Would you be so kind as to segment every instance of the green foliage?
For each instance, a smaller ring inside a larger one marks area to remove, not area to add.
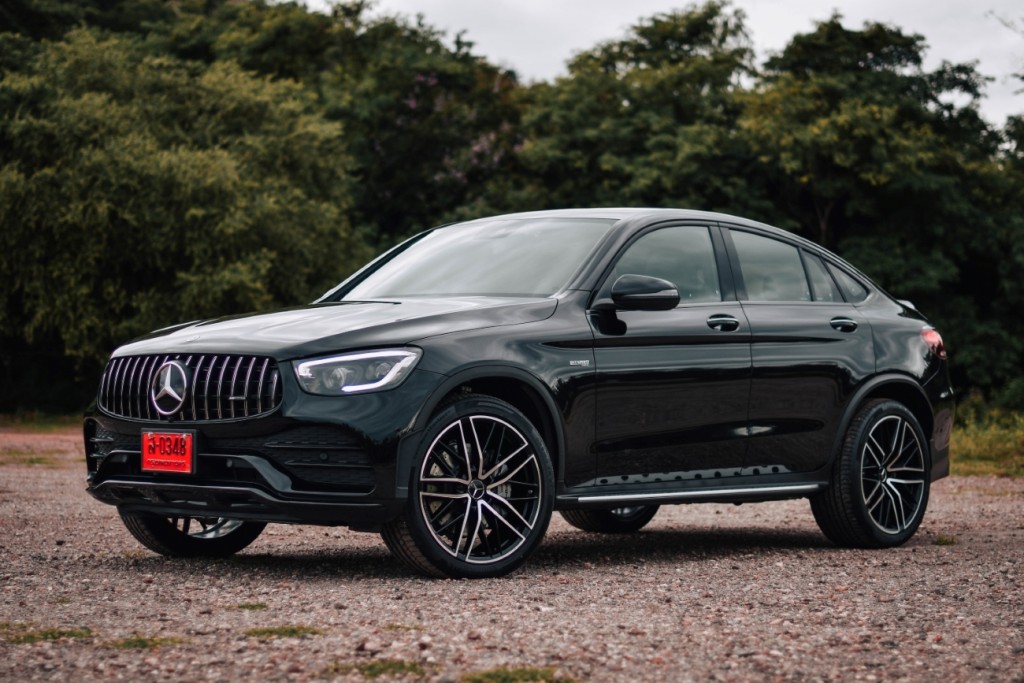
[[[230,61],[208,66],[147,54],[133,38],[100,36],[90,30],[75,29],[61,43],[48,43],[20,70],[6,72],[0,82],[0,255],[0,275],[7,285],[0,296],[0,326],[33,342],[56,335],[66,356],[101,361],[114,345],[151,329],[186,320],[308,301],[361,263],[368,254],[345,220],[352,191],[341,127],[311,112],[310,100],[298,85],[252,76]]]
[[[736,133],[738,78],[751,72],[751,49],[740,12],[728,10],[723,2],[710,3],[656,16],[633,27],[626,39],[608,42],[579,54],[569,64],[569,77],[534,86],[528,96],[523,117],[523,142],[518,158],[522,175],[522,188],[511,193],[501,183],[492,194],[498,207],[519,209],[568,206],[659,205],[729,210],[739,214],[759,205],[744,172],[748,155]]]
[[[298,2],[207,0],[12,0],[0,6],[0,331],[0,409],[76,410],[86,401],[109,349],[148,330],[186,320],[305,303],[400,237],[438,223],[496,212],[570,206],[647,205],[701,208],[754,217],[794,230],[840,252],[895,295],[918,304],[946,336],[958,387],[980,389],[998,406],[1024,405],[1024,320],[1008,313],[1024,310],[1024,114],[995,129],[977,114],[986,80],[970,63],[925,68],[923,38],[878,22],[850,29],[835,15],[793,39],[758,71],[742,13],[723,0],[712,0],[641,20],[621,37],[577,54],[563,79],[523,86],[514,73],[481,59],[461,34],[450,38],[423,20],[376,14],[367,0],[350,0],[316,13]]]
[[[796,36],[780,55],[769,60],[761,84],[747,93],[740,125],[758,159],[761,174],[773,186],[778,208],[795,230],[842,254],[899,297],[909,299],[932,318],[949,339],[958,384],[990,388],[1016,373],[1024,356],[1020,325],[992,326],[983,322],[1024,302],[1008,271],[1024,237],[1019,179],[1009,178],[1000,162],[1000,137],[979,118],[976,105],[985,81],[972,66],[944,64],[931,73],[923,70],[924,39],[881,24],[868,23],[860,30],[846,29],[836,15],[808,34]]]
[[[472,45],[457,36],[450,46],[442,31],[399,17],[367,17],[371,3],[357,1],[335,5],[329,14],[315,14],[294,3],[183,3],[181,19],[157,32],[152,41],[180,56],[214,62],[231,59],[246,69],[273,76],[298,79],[315,95],[324,117],[342,124],[352,162],[350,170],[358,179],[350,212],[353,224],[364,227],[383,244],[441,222],[449,212],[473,200],[481,180],[498,172],[507,156],[510,137],[506,131],[518,114],[510,95],[516,86],[515,74],[486,63],[471,52]]]

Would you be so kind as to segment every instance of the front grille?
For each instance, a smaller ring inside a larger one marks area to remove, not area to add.
[[[156,420],[216,421],[259,416],[273,411],[280,405],[282,393],[277,363],[271,358],[243,355],[192,355],[176,354],[121,357],[110,360],[102,377],[98,398],[100,408],[110,414],[131,419]],[[189,368],[192,375],[185,400],[180,411],[165,417],[156,411],[150,397],[150,388],[157,372],[164,362],[178,360]]]

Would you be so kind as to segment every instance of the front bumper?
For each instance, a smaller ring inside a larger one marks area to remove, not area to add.
[[[414,373],[398,390],[350,397],[318,397],[287,390],[280,410],[269,416],[220,422],[158,422],[126,419],[94,410],[86,416],[84,424],[88,492],[97,499],[126,511],[175,516],[223,517],[257,521],[348,526],[372,531],[401,514],[407,492],[397,484],[406,478],[396,476],[400,454],[415,450],[419,434],[413,428],[419,410],[437,383],[435,373]],[[195,432],[195,474],[152,473],[141,470],[142,431],[171,431],[183,429]]]

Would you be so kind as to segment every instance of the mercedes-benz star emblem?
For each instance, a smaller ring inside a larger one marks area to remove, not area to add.
[[[189,375],[187,366],[178,361],[167,361],[161,365],[154,376],[150,389],[151,402],[158,413],[166,417],[176,414],[182,409],[188,393]]]

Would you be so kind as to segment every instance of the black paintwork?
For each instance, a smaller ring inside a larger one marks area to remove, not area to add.
[[[419,237],[388,252],[311,305],[271,313],[227,318],[167,328],[119,348],[114,355],[218,353],[262,354],[278,360],[283,386],[283,405],[271,416],[211,423],[132,422],[93,408],[85,420],[90,492],[102,501],[137,510],[376,528],[401,512],[420,435],[435,408],[454,392],[469,390],[493,394],[518,406],[544,435],[555,463],[558,507],[608,506],[608,495],[619,501],[687,502],[693,499],[749,501],[804,495],[825,484],[842,435],[858,406],[872,397],[896,398],[909,406],[931,438],[932,478],[948,474],[948,441],[953,405],[946,363],[932,354],[921,338],[923,315],[885,294],[851,266],[814,245],[780,230],[727,215],[676,210],[611,209],[535,213],[513,216],[598,217],[618,219],[563,289],[548,297],[469,297],[347,301],[344,294]],[[680,305],[670,310],[625,310],[610,303],[612,265],[623,248],[645,230],[678,223],[705,226],[712,232],[723,302]],[[865,302],[747,303],[727,237],[732,225],[790,242],[846,270],[872,289]],[[312,426],[335,426],[371,471],[372,490],[298,487],[277,463],[255,446],[241,448],[232,438],[265,439]],[[337,397],[314,396],[299,388],[292,362],[326,354],[405,346],[419,347],[423,356],[411,375],[396,389]],[[137,443],[141,431],[162,426],[197,430],[200,466],[197,476],[141,475]],[[835,319],[853,320],[856,326],[832,324]]]

